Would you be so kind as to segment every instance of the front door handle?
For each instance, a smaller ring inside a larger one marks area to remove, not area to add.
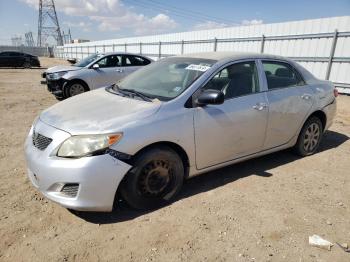
[[[266,107],[267,109],[267,104],[265,103],[257,103],[257,104],[253,106],[253,108],[259,111],[261,111],[265,109]]]
[[[117,69],[114,71],[121,73],[124,71],[121,69]]]
[[[311,99],[311,95],[309,94],[304,94],[300,97],[305,100],[310,100]]]

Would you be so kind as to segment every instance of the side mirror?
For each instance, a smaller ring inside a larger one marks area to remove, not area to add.
[[[92,68],[95,70],[99,69],[100,68],[98,64],[93,64]]]
[[[210,104],[216,105],[225,103],[224,102],[224,95],[222,91],[209,89],[208,90],[204,90],[199,96],[196,101],[196,104],[200,106],[204,106]]]

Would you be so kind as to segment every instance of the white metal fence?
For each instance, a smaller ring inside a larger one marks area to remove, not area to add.
[[[329,79],[341,87],[350,88],[350,16],[346,17],[340,17],[271,24],[227,28],[161,35],[118,39],[66,45],[55,49],[55,56],[63,58],[76,58],[80,59],[94,53],[117,52],[129,52],[142,54],[157,60],[164,57],[195,52],[218,51],[244,51],[266,53],[287,56],[296,60],[318,77],[322,79]]]

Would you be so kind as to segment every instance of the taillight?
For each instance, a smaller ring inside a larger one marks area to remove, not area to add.
[[[334,97],[337,97],[338,95],[338,91],[335,87],[334,89]]]

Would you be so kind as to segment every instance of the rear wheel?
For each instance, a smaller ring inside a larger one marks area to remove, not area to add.
[[[301,156],[306,156],[314,154],[317,150],[321,141],[323,134],[323,128],[321,120],[317,117],[313,116],[306,121],[300,133],[296,144],[294,148],[297,154]]]
[[[183,183],[184,173],[184,167],[181,159],[177,153],[170,148],[166,147],[159,147],[150,149],[136,156],[134,166],[129,172],[121,184],[120,193],[124,200],[132,207],[138,209],[149,209],[169,203],[181,189]]]

